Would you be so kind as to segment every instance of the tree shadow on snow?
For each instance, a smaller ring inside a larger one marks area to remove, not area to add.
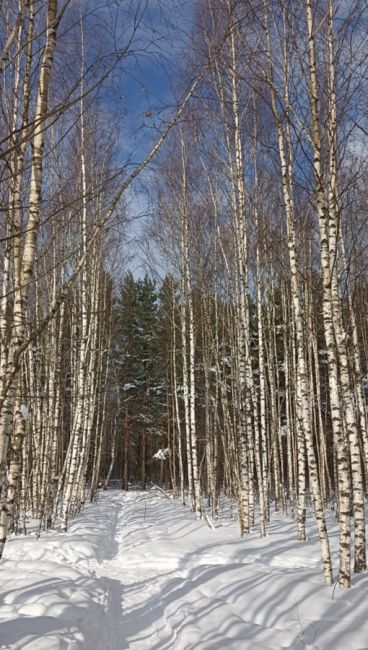
[[[128,611],[123,611],[127,637],[133,636],[136,642],[147,640],[153,625],[157,630],[159,641],[153,640],[149,650],[168,650],[175,647],[180,637],[180,648],[218,650],[229,647],[239,650],[247,640],[247,646],[255,650],[259,647],[286,648],[301,650],[309,646],[332,650],[338,646],[356,650],[362,650],[362,646],[354,646],[351,641],[352,630],[361,629],[364,638],[364,627],[368,638],[368,625],[364,603],[358,607],[362,591],[339,592],[332,601],[333,589],[323,585],[320,567],[308,566],[305,545],[293,539],[288,540],[276,538],[270,547],[259,550],[257,559],[252,561],[252,552],[239,541],[230,540],[231,551],[228,563],[206,564],[206,556],[214,558],[220,545],[216,542],[199,548],[193,553],[189,553],[181,560],[181,574],[174,577],[169,573],[160,576],[161,590],[148,596],[140,606]],[[145,582],[131,584],[124,590],[126,594],[145,590]],[[283,558],[285,553],[294,558],[295,565],[285,566]],[[366,575],[358,577],[358,581],[368,581]],[[220,542],[221,547],[227,546],[227,542]],[[318,602],[324,610],[318,611]],[[282,560],[278,566],[278,555]]]
[[[121,609],[122,587],[120,581],[104,578],[100,579],[97,584],[95,577],[82,576],[78,578],[66,579],[57,577],[37,580],[28,585],[21,584],[2,593],[3,600],[9,613],[9,620],[0,619],[0,646],[6,648],[23,648],[32,643],[32,648],[81,648],[88,650],[122,650],[128,647],[123,631],[123,626],[118,624],[122,620]],[[99,590],[95,591],[98,583]]]

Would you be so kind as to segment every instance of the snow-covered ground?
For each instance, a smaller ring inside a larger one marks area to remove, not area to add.
[[[295,541],[295,523],[277,514],[273,515],[268,537],[261,540],[256,531],[245,539],[239,539],[235,515],[224,520],[212,530],[179,503],[169,500],[157,491],[124,493],[113,491],[101,495],[97,504],[89,505],[65,535],[55,531],[44,535],[12,538],[8,544],[0,568],[0,647],[8,649],[47,650],[73,650],[80,647],[89,650],[193,650],[277,650],[283,648],[319,650],[368,650],[368,575],[355,576],[353,588],[347,592],[322,585],[318,542],[314,527],[310,528],[308,543],[302,544]],[[336,533],[332,533],[333,563],[337,564]]]

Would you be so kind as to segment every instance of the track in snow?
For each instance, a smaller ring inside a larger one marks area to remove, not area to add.
[[[178,503],[168,501],[159,494],[138,492],[119,496],[121,507],[118,514],[116,529],[117,552],[113,560],[106,561],[96,570],[99,576],[116,580],[122,583],[120,631],[111,650],[123,648],[121,640],[124,635],[126,647],[135,650],[163,650],[172,648],[176,650],[211,650],[229,648],[236,650],[276,650],[284,648],[344,649],[355,650],[368,646],[368,623],[364,621],[365,604],[359,601],[358,590],[345,594],[337,593],[336,602],[331,601],[332,590],[322,586],[318,544],[313,536],[308,544],[302,545],[295,540],[294,523],[282,518],[276,518],[271,526],[271,536],[261,541],[255,533],[245,540],[239,540],[236,522],[229,522],[212,531]],[[352,628],[357,624],[359,628],[355,633]]]
[[[352,590],[345,594],[336,589],[332,601],[332,588],[325,588],[322,583],[317,536],[314,527],[309,531],[309,543],[301,544],[295,540],[295,523],[275,514],[268,538],[260,539],[256,531],[245,539],[239,539],[236,520],[229,518],[212,531],[179,503],[168,500],[157,491],[124,493],[116,491],[102,494],[98,504],[88,506],[78,521],[73,522],[67,535],[56,532],[37,540],[33,537],[13,539],[9,545],[8,556],[0,572],[3,586],[28,566],[29,580],[18,580],[12,590],[3,591],[5,609],[0,607],[0,647],[17,650],[74,650],[79,647],[88,650],[226,650],[280,650],[284,648],[320,650],[368,650],[368,627],[366,606],[368,591],[367,575],[358,577]]]

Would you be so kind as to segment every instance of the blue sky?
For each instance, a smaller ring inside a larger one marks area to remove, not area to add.
[[[148,0],[136,43],[137,50],[125,61],[119,80],[121,86],[120,103],[123,124],[121,145],[119,158],[121,162],[128,160],[134,164],[142,161],[158,138],[165,121],[175,110],[175,89],[180,79],[182,68],[188,48],[195,12],[196,0],[190,0],[184,3],[177,0]],[[142,259],[140,244],[134,245],[133,240],[139,240],[147,225],[146,216],[150,208],[148,196],[150,180],[148,171],[130,187],[126,194],[127,205],[129,216],[138,217],[130,229],[129,236],[132,242],[129,249],[133,254],[129,266],[135,276],[142,275],[146,269],[146,260]]]
[[[83,22],[86,38],[86,60],[89,66],[94,61],[86,86],[90,85],[116,62],[116,53],[124,52],[129,42],[128,52],[97,91],[103,112],[111,123],[111,130],[116,137],[116,147],[115,162],[117,170],[122,169],[125,177],[139,164],[143,161],[159,137],[167,122],[175,112],[178,100],[183,93],[183,89],[180,85],[188,52],[192,49],[191,45],[192,31],[199,0],[73,0],[74,8],[77,18],[82,3],[84,17]],[[152,176],[148,168],[125,192],[125,201],[129,217],[133,220],[128,233],[129,241],[121,252],[122,268],[129,257],[129,267],[136,276],[143,274],[146,269],[146,260],[142,260],[141,247],[138,241],[147,229],[147,214],[150,208],[149,197]],[[138,26],[132,38],[134,21],[138,20]],[[93,92],[89,100],[94,98]]]

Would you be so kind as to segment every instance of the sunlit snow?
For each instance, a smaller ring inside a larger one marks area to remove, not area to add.
[[[295,540],[295,522],[273,512],[268,537],[260,539],[256,530],[246,538],[239,538],[235,507],[227,501],[221,503],[221,522],[215,522],[212,530],[177,501],[167,499],[163,493],[153,489],[148,492],[133,492],[110,491],[101,495],[97,504],[88,505],[80,518],[72,523],[67,534],[54,531],[37,538],[36,532],[10,539],[0,569],[0,647],[10,650],[59,650],[83,648],[87,650],[223,650],[275,650],[286,648],[297,650],[362,650],[368,647],[368,620],[367,616],[368,574],[354,576],[352,589],[344,593],[337,587],[324,587],[322,580],[318,540],[314,524],[308,530],[308,542],[300,543]],[[335,573],[337,566],[337,529],[332,512],[329,520]]]

